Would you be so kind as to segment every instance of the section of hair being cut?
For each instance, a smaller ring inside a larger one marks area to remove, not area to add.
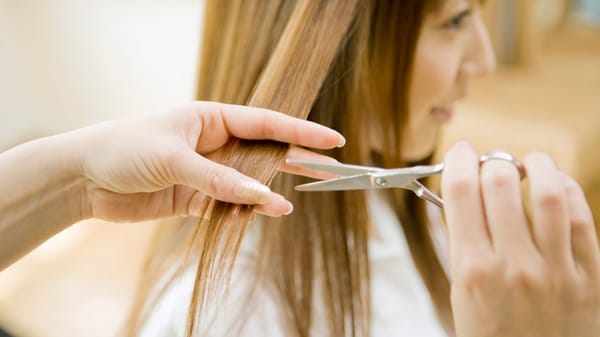
[[[405,167],[401,154],[401,136],[408,117],[408,87],[420,27],[426,11],[431,9],[435,1],[409,0],[397,1],[365,0],[207,0],[197,99],[264,107],[311,120],[338,130],[348,139],[346,147],[325,152],[343,162],[391,167]],[[126,330],[128,336],[138,336],[153,308],[169,286],[192,268],[195,280],[186,325],[186,337],[210,335],[210,318],[218,314],[220,300],[228,294],[232,270],[242,241],[249,226],[257,234],[256,257],[246,303],[252,303],[252,290],[263,285],[277,304],[286,336],[307,337],[311,335],[317,301],[324,308],[330,336],[369,336],[370,317],[368,241],[371,234],[364,191],[303,193],[293,191],[293,186],[307,181],[303,177],[276,174],[289,148],[283,144],[266,141],[245,141],[233,139],[219,155],[220,161],[260,181],[271,185],[272,189],[288,197],[295,206],[295,212],[283,218],[266,218],[249,225],[253,207],[234,205],[207,199],[198,221],[188,221],[179,226],[163,226],[157,234]],[[436,255],[428,229],[423,202],[401,191],[390,191],[387,196],[402,224],[413,260],[429,292],[443,325],[451,332],[449,284]],[[251,309],[229,314],[237,317],[229,335],[239,335],[245,320],[252,313]]]

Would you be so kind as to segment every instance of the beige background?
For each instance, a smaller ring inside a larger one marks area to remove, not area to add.
[[[16,0],[0,0],[0,100],[0,149],[28,137],[48,134],[70,129],[93,122],[128,114],[166,108],[193,98],[202,9],[201,1],[193,0]]]

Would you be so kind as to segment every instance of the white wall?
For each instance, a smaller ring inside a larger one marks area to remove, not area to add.
[[[166,108],[193,99],[202,17],[202,0],[0,0],[0,151],[18,142],[34,137],[58,132],[122,115]]]

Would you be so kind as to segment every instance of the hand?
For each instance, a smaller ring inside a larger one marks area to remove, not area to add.
[[[442,181],[442,192],[446,202],[444,209],[449,232],[451,271],[451,299],[458,337],[510,337],[515,336],[542,337],[596,337],[600,335],[600,253],[592,215],[581,188],[574,180],[559,171],[547,155],[539,153],[531,153],[523,161],[528,176],[531,213],[531,221],[526,215],[521,197],[519,174],[513,164],[499,160],[492,160],[479,167],[478,156],[468,144],[460,142],[447,153]]]
[[[87,182],[84,213],[91,217],[117,221],[135,221],[177,215],[199,214],[201,202],[207,195],[225,201],[242,204],[256,204],[256,211],[267,215],[278,216],[291,212],[292,206],[285,198],[270,191],[269,188],[231,168],[210,160],[231,137],[254,139],[268,139],[315,148],[324,149],[342,146],[345,141],[339,133],[323,126],[269,110],[209,102],[196,102],[165,113],[148,114],[107,122],[74,132],[81,162],[82,174]],[[292,148],[287,156],[325,160],[334,160],[300,148]],[[290,168],[293,173],[315,176],[314,172]]]

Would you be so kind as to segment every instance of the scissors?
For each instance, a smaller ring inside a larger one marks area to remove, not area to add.
[[[421,198],[443,209],[444,202],[441,198],[417,180],[419,179],[439,174],[444,170],[444,164],[440,163],[432,165],[422,165],[403,168],[386,169],[382,168],[347,164],[335,162],[320,162],[307,160],[287,159],[285,164],[305,167],[318,171],[337,174],[342,177],[298,185],[294,188],[299,191],[332,191],[395,188],[403,188],[411,191]],[[508,161],[515,165],[523,180],[525,173],[522,164],[509,153],[502,151],[494,151],[480,156],[480,165],[489,160],[495,159]]]

